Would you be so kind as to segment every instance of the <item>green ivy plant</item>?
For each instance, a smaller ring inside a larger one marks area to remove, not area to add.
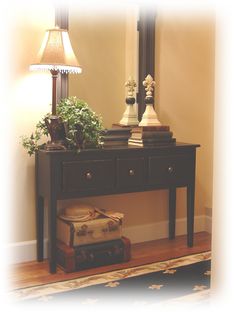
[[[99,145],[99,139],[101,130],[103,129],[101,117],[99,116],[93,111],[91,109],[85,101],[73,96],[61,100],[57,107],[57,115],[61,118],[64,123],[66,132],[66,137],[68,144],[68,148],[73,149],[79,149],[82,147],[95,147]],[[36,124],[36,128],[34,132],[29,136],[22,136],[22,145],[27,151],[30,156],[34,154],[38,149],[43,148],[44,144],[40,143],[44,137],[49,135],[47,127],[45,122],[45,118],[49,118],[51,114],[47,114]]]
[[[36,125],[36,129],[35,130],[29,137],[27,136],[23,136],[21,137],[23,146],[27,151],[30,156],[34,154],[39,148],[44,148],[42,147],[46,144],[39,144],[42,138],[49,135],[48,130],[45,123],[44,119],[50,117],[50,114],[46,114]]]
[[[78,133],[82,139],[85,145],[97,146],[99,143],[99,138],[101,130],[103,129],[101,117],[99,116],[93,111],[91,109],[86,102],[76,97],[70,97],[61,100],[57,107],[57,113],[62,119],[66,126],[66,134],[69,145],[73,148],[76,148],[78,144],[77,139]]]

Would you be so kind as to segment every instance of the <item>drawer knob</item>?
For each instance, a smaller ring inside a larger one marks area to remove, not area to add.
[[[132,176],[136,175],[135,174],[135,171],[132,169],[129,170],[129,175]]]
[[[89,172],[86,173],[86,178],[87,180],[91,180],[92,178],[92,174]]]
[[[168,173],[170,173],[170,174],[174,172],[174,168],[171,166],[169,166],[168,169]]]

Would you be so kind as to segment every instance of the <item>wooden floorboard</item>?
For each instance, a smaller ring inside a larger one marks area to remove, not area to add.
[[[35,261],[10,266],[8,273],[10,289],[15,289],[39,285],[71,279],[102,273],[119,269],[127,268],[154,262],[161,261],[210,250],[211,248],[211,237],[209,233],[205,232],[195,233],[194,240],[194,246],[190,248],[186,244],[186,235],[179,236],[172,240],[164,239],[140,243],[132,245],[132,257],[129,262],[84,270],[80,272],[68,273],[64,273],[62,270],[58,269],[56,274],[50,274],[48,271],[48,264],[47,260],[39,263]]]

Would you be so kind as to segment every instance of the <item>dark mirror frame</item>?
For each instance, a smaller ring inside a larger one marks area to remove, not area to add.
[[[151,10],[148,8],[140,7],[139,19],[137,23],[137,29],[139,32],[139,57],[138,88],[139,92],[137,93],[138,113],[138,117],[140,121],[145,109],[145,105],[144,101],[145,95],[145,90],[142,84],[143,81],[148,74],[151,74],[154,79],[155,75],[155,21],[156,17],[155,10]],[[69,26],[69,12],[67,7],[56,7],[55,14],[55,24],[61,28],[68,30]],[[68,74],[60,74],[57,85],[57,102],[64,98],[68,96]]]

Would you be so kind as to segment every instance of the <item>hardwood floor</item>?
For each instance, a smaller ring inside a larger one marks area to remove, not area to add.
[[[47,260],[38,263],[36,261],[13,265],[9,269],[9,281],[10,289],[14,289],[27,287],[65,280],[72,279],[79,277],[97,274],[119,269],[126,268],[169,259],[210,250],[211,248],[211,237],[209,233],[205,232],[201,232],[194,235],[194,246],[191,248],[186,246],[186,235],[178,236],[173,240],[164,239],[136,244],[132,245],[132,258],[129,262],[96,268],[84,270],[80,272],[70,273],[64,273],[62,270],[58,269],[56,274],[50,274],[48,271],[48,264]]]

